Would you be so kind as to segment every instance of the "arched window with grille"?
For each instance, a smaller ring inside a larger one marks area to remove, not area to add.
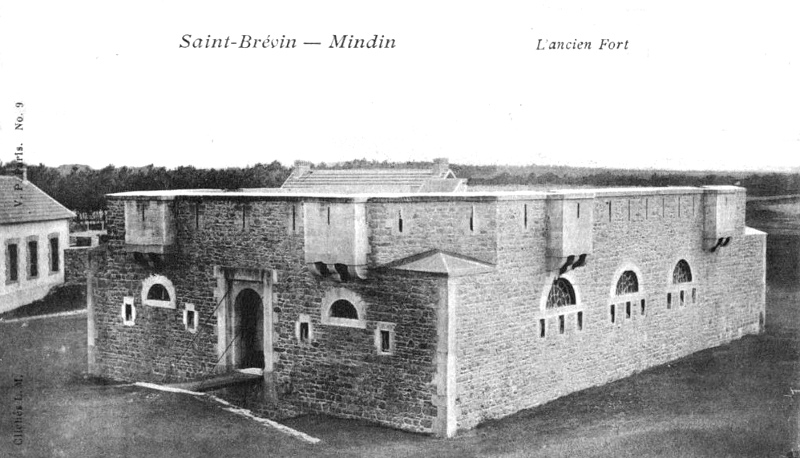
[[[676,265],[673,271],[672,280],[673,278],[673,284],[687,283],[692,282],[692,276],[691,269],[687,261],[681,259]]]
[[[366,305],[360,296],[353,291],[343,288],[333,288],[327,292],[322,300],[321,319],[321,324],[326,325],[360,328],[366,328]]]
[[[631,270],[625,270],[620,276],[617,282],[616,287],[616,294],[617,296],[635,293],[639,292],[639,285],[638,278],[635,272]]]
[[[161,275],[152,275],[143,280],[141,293],[142,303],[147,306],[169,308],[176,308],[176,299],[175,288],[172,282],[167,278]]]
[[[547,309],[551,309],[568,306],[576,304],[576,297],[574,289],[569,281],[563,278],[559,277],[553,283],[551,287],[547,298],[546,307]]]
[[[339,318],[359,320],[358,313],[354,305],[350,302],[343,299],[341,299],[334,302],[331,306],[329,310],[330,316],[334,318]]]

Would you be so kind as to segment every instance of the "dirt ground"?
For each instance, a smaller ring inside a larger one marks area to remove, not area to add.
[[[317,456],[460,457],[483,456],[529,457],[779,457],[798,447],[798,416],[800,412],[800,286],[800,229],[791,225],[800,218],[800,201],[759,202],[748,209],[749,225],[771,231],[768,240],[768,280],[766,333],[698,353],[605,386],[582,391],[498,421],[493,421],[448,440],[407,433],[364,423],[319,416],[300,417],[283,423],[321,439],[319,444],[309,444],[253,421],[224,411],[212,402],[181,394],[159,392],[127,385],[112,385],[85,376],[86,328],[84,316],[0,324],[0,456],[51,457],[242,457]]]

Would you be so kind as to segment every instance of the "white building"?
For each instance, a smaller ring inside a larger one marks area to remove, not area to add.
[[[23,173],[22,179],[11,176],[0,176],[0,252],[2,259],[0,266],[0,314],[44,297],[52,287],[64,283],[64,248],[69,245],[69,220],[76,215],[27,180],[27,176]]]

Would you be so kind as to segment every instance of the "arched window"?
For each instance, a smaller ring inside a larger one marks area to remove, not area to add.
[[[320,317],[322,325],[328,325],[359,328],[365,329],[367,325],[366,318],[366,305],[359,295],[353,291],[345,288],[334,288],[326,292],[322,300]]]
[[[673,284],[687,283],[692,281],[692,275],[690,267],[688,263],[684,260],[680,260],[676,265],[673,271]]]
[[[563,278],[557,278],[553,283],[550,289],[547,300],[546,307],[548,309],[562,307],[576,304],[576,296],[573,288],[569,281]]]
[[[147,299],[150,300],[169,301],[170,297],[169,293],[163,285],[159,284],[154,284],[149,288],[147,295]]]
[[[176,299],[175,288],[171,281],[162,275],[152,275],[142,281],[142,288],[141,293],[142,303],[148,306],[169,308],[176,309]]]
[[[343,299],[341,299],[336,301],[331,305],[330,310],[330,316],[333,318],[338,318],[351,319],[358,320],[358,313],[354,305],[350,302]]]
[[[636,273],[630,270],[627,270],[622,273],[617,283],[616,288],[616,295],[623,295],[628,294],[635,293],[639,291],[638,279]]]

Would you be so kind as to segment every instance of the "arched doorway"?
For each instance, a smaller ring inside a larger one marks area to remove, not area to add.
[[[253,289],[245,288],[237,296],[235,302],[236,325],[235,330],[237,338],[236,366],[240,368],[264,368],[263,321],[263,310],[261,297]]]

